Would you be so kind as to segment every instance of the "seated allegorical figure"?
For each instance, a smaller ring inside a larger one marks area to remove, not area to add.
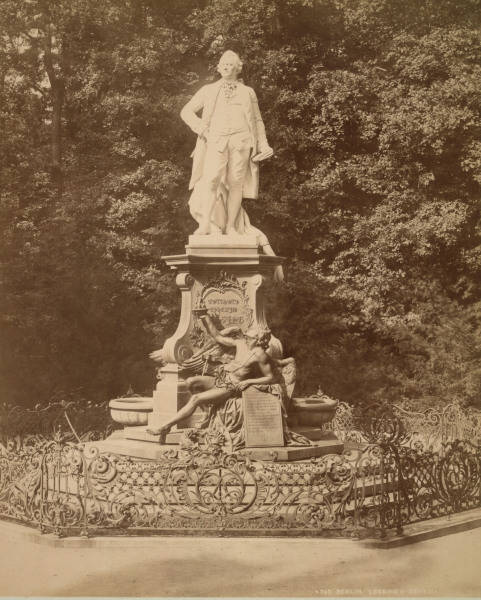
[[[200,426],[219,429],[228,435],[233,450],[241,448],[245,445],[242,404],[241,399],[243,390],[251,386],[272,393],[279,399],[282,409],[284,428],[284,440],[286,445],[309,445],[311,441],[289,430],[286,423],[286,403],[288,395],[279,367],[292,363],[294,359],[274,360],[266,353],[271,335],[269,329],[250,328],[244,333],[238,328],[232,327],[219,332],[204,308],[196,310],[210,336],[221,346],[235,350],[234,358],[228,363],[218,365],[213,375],[198,375],[188,378],[186,382],[192,395],[187,404],[179,410],[175,416],[158,429],[149,431],[154,434],[160,434],[160,443],[165,442],[165,436],[175,424],[192,415],[195,410],[200,407],[206,411],[206,417]]]

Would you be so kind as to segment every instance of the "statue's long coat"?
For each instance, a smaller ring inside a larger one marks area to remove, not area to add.
[[[181,112],[181,117],[190,127],[199,136],[209,125],[215,108],[216,101],[224,80],[221,79],[214,83],[203,86],[184,107]],[[264,124],[259,109],[256,95],[253,89],[239,82],[238,87],[250,132],[252,137],[252,157],[268,148]],[[206,142],[198,136],[193,154],[193,163],[191,179],[189,185],[189,189],[193,189],[202,176],[206,149]],[[259,185],[258,164],[250,160],[246,176],[243,185],[243,197],[257,199]],[[195,114],[202,109],[202,117],[200,118]]]

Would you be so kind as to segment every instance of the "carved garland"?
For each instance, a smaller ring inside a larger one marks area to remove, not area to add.
[[[220,293],[224,293],[229,290],[234,290],[240,293],[246,305],[248,304],[247,281],[240,283],[235,276],[224,271],[220,271],[217,277],[209,281],[204,285],[199,298],[199,303],[203,303],[206,292],[213,290]]]

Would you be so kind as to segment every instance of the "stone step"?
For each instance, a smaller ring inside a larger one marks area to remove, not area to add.
[[[239,451],[239,453],[246,455],[253,459],[268,461],[290,461],[301,460],[323,456],[329,454],[341,454],[344,448],[344,444],[337,440],[321,440],[310,446],[287,446],[281,447],[245,448]]]
[[[302,425],[304,426],[296,426],[290,427],[290,430],[294,432],[302,435],[312,441],[321,440],[337,440],[335,434],[331,431],[325,431],[322,427],[308,426]]]
[[[297,426],[289,428],[294,432],[302,435],[312,441],[337,441],[335,434],[331,431],[326,431],[319,427],[301,426]],[[127,439],[138,440],[159,443],[160,439],[160,435],[153,435],[147,431],[148,427],[142,426],[131,426],[124,428],[124,437]],[[165,440],[164,444],[179,444],[185,429],[177,429],[168,433]]]
[[[159,443],[159,437],[147,433],[144,428],[131,428],[135,429],[143,429],[143,432],[139,431],[131,435],[138,435],[138,439],[116,437],[101,441],[90,442],[86,445],[97,447],[100,452],[109,452],[152,460],[159,460],[165,457],[166,452],[171,451],[176,452],[179,448],[179,441],[182,431],[173,432],[167,436],[171,436],[168,442],[164,444]],[[345,445],[337,440],[321,440],[310,446],[260,447],[245,448],[239,451],[253,459],[271,461],[288,461],[303,460],[328,454],[341,454]],[[140,436],[145,436],[144,440]]]
[[[95,448],[101,453],[109,453],[149,460],[161,461],[166,459],[166,454],[172,452],[174,459],[179,448],[178,446],[168,445],[162,445],[158,443],[154,443],[137,440],[128,439],[108,438],[109,439],[99,441],[89,442],[85,444],[85,448]]]
[[[156,435],[148,432],[148,427],[142,426],[137,427],[124,427],[124,438],[130,440],[159,443],[161,435]],[[172,431],[167,434],[164,443],[168,445],[179,445],[185,429],[178,429]]]

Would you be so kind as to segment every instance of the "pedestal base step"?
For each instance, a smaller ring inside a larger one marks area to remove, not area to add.
[[[296,426],[290,427],[290,430],[294,432],[302,435],[312,441],[323,440],[337,440],[334,432],[325,430],[321,427],[309,426],[302,425],[304,426]]]
[[[151,434],[147,431],[149,427],[142,426],[137,427],[128,427],[124,428],[124,435],[125,439],[159,443],[160,441],[160,435]],[[185,429],[180,429],[169,432],[166,436],[164,443],[168,445],[178,445],[180,442]]]
[[[269,461],[288,461],[301,460],[331,454],[341,454],[344,447],[343,443],[337,440],[325,440],[316,442],[311,446],[296,446],[253,448],[244,448],[238,452],[244,454],[253,459]],[[160,460],[165,459],[167,455],[174,457],[180,449],[179,445],[153,443],[153,439],[146,441],[113,437],[105,440],[85,443],[86,448],[95,447],[101,452],[117,454],[150,460]],[[170,434],[180,436],[182,431]]]
[[[311,446],[292,446],[276,447],[254,448],[244,448],[238,452],[248,456],[252,459],[270,461],[287,461],[302,460],[310,458],[323,456],[329,454],[342,454],[345,445],[340,441],[336,440],[322,440]]]
[[[135,440],[114,438],[104,440],[84,443],[86,448],[97,448],[99,452],[117,454],[134,458],[159,461],[166,459],[166,454],[172,453],[172,458],[176,457],[179,447],[177,446],[156,444],[149,442]]]
[[[335,434],[331,431],[326,431],[319,427],[305,426],[296,426],[291,428],[291,430],[302,435],[312,441],[337,441]],[[141,426],[124,427],[124,435],[125,439],[146,441],[159,443],[160,439],[160,435],[153,435],[147,431],[148,427]],[[179,429],[170,432],[166,435],[165,444],[179,444],[185,429]]]

